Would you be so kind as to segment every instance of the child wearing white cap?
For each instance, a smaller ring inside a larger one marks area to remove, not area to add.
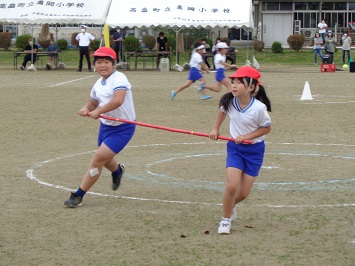
[[[217,93],[221,91],[222,84],[223,85],[227,88],[230,93],[231,89],[231,85],[230,81],[225,75],[224,70],[226,67],[229,68],[236,68],[236,64],[230,64],[226,63],[226,56],[228,52],[229,48],[227,44],[223,42],[220,42],[216,44],[216,49],[219,51],[215,54],[214,59],[214,64],[217,72],[216,73],[215,78],[217,82],[216,85],[217,89]]]
[[[198,88],[198,92],[202,94],[201,99],[204,100],[210,99],[213,97],[211,96],[206,94],[204,90],[206,88],[211,90],[212,91],[217,91],[217,89],[212,86],[206,84],[206,80],[202,74],[201,73],[201,68],[202,68],[208,73],[209,71],[207,67],[204,62],[202,55],[205,48],[205,46],[198,43],[195,44],[195,49],[193,50],[189,64],[190,68],[188,80],[183,85],[179,87],[176,91],[174,90],[171,91],[171,99],[174,100],[177,94],[178,93],[192,85],[197,80],[201,82],[199,87]]]

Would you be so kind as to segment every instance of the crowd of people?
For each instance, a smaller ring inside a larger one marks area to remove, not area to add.
[[[77,47],[79,48],[79,63],[77,72],[82,72],[83,66],[83,61],[85,57],[89,73],[93,71],[90,56],[90,45],[95,39],[95,37],[87,31],[87,25],[80,25],[80,31],[75,38],[78,43]],[[124,52],[125,35],[118,26],[115,28],[111,29],[110,34],[113,38],[113,48],[116,53],[116,60],[117,64],[126,61]],[[214,60],[212,60],[213,67],[212,68],[209,62],[209,57],[213,58],[217,51],[215,45],[224,40],[220,38],[217,38],[211,49],[205,37],[199,42],[204,45],[204,48],[202,54],[204,62],[209,70],[216,70]],[[165,33],[161,31],[156,39],[156,50],[163,53],[157,55],[157,59],[156,64],[158,70],[159,68],[161,58],[167,58],[168,56],[166,52],[169,52],[169,45],[167,37],[163,34]],[[26,53],[21,68],[24,71],[28,62],[32,64],[36,61],[36,55],[39,50],[38,45],[34,44],[32,38],[27,42],[29,42],[24,51]],[[45,51],[52,54],[48,54],[48,62],[46,65],[45,69],[52,70],[57,58],[59,52],[59,48],[52,37],[50,40],[50,45],[46,47]],[[235,64],[235,59],[227,53],[226,56],[226,60],[231,62],[231,64]]]
[[[330,61],[334,60],[334,54],[337,50],[336,45],[336,40],[332,31],[328,26],[324,18],[318,25],[318,29],[313,39],[314,63],[318,65],[318,56],[323,64],[323,60],[324,54],[331,58]],[[93,71],[91,66],[90,51],[90,43],[96,38],[87,31],[87,27],[84,25],[80,25],[80,33],[75,37],[78,42],[79,54],[79,63],[77,71],[81,73],[83,66],[83,60],[85,56],[89,72]],[[205,37],[199,43],[204,46],[201,53],[204,64],[208,70],[217,70],[215,63],[215,55],[218,51],[216,48],[217,44],[221,42],[226,42],[222,39],[217,37],[212,47],[208,43]],[[113,40],[113,47],[116,54],[116,63],[125,62],[124,49],[125,36],[118,27],[112,30]],[[25,70],[28,62],[32,64],[36,61],[36,54],[38,51],[38,45],[34,44],[32,38],[29,38],[28,44],[24,50],[26,54],[20,69]],[[343,65],[348,64],[352,55],[350,54],[352,41],[351,38],[345,31],[341,37],[342,53],[342,61]],[[49,54],[46,69],[48,70],[52,69],[58,56],[59,48],[52,37],[49,45],[46,50]],[[165,32],[160,32],[156,40],[157,51],[168,52],[169,50],[168,40],[164,33]],[[224,55],[226,58],[225,62],[230,61],[230,65],[235,65],[235,59],[228,54],[232,50],[228,50],[228,52]],[[168,55],[163,53],[157,55],[157,69],[159,69],[160,60],[163,56],[165,59]],[[212,66],[209,61],[209,60],[212,56]],[[231,47],[230,49],[236,49]]]
[[[322,47],[324,47],[325,54],[327,58],[326,63],[333,63],[334,59],[334,54],[336,51],[336,40],[332,30],[329,29],[324,18],[318,25],[318,30],[315,34],[314,39],[314,44],[313,48],[314,54],[314,63],[317,64],[318,55],[323,63],[324,56],[322,52]],[[342,50],[342,61],[343,65],[347,65],[350,61],[350,55],[351,45],[352,41],[350,36],[344,32],[341,38]],[[345,55],[347,55],[347,62],[345,59]]]

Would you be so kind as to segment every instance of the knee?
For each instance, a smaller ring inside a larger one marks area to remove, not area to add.
[[[234,196],[236,194],[237,190],[238,189],[234,186],[227,184],[226,189],[226,191],[229,195]]]

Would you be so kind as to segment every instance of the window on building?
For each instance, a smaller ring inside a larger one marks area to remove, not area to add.
[[[303,26],[303,13],[295,13],[294,16],[294,20],[300,20],[301,22],[301,29]]]
[[[311,26],[311,18],[310,13],[304,13],[304,20],[303,27],[306,28],[310,28]]]
[[[307,12],[303,13],[301,12],[299,13],[295,13],[295,19],[301,21],[301,27],[304,28],[317,28],[318,22],[319,24],[318,13],[316,12]]]
[[[346,24],[346,18],[345,13],[337,13],[337,25],[340,27],[347,27]]]
[[[334,10],[334,3],[332,2],[328,2],[324,3],[324,1],[322,5],[322,10]]]
[[[322,13],[322,19],[324,18],[328,27],[332,27],[332,22],[331,13]]]
[[[228,30],[228,37],[232,40],[251,40],[252,38],[252,32],[249,32],[242,28],[238,28],[238,29],[233,28]]]
[[[349,10],[355,10],[355,3],[349,3]]]
[[[307,10],[307,3],[303,2],[295,2],[295,10]]]
[[[337,3],[336,1],[335,6],[335,10],[347,10],[347,7],[346,2],[341,2]]]
[[[308,5],[308,10],[319,10],[319,2],[309,2]]]
[[[318,23],[317,18],[317,13],[313,12],[311,13],[310,22],[310,27],[313,28],[317,28]]]
[[[279,2],[268,2],[266,7],[267,10],[279,10]]]
[[[293,10],[292,2],[280,2],[280,10]]]
[[[349,13],[349,21],[347,22],[355,22],[355,13]]]

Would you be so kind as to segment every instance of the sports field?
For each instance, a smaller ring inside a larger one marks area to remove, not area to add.
[[[96,147],[98,121],[79,117],[76,113],[88,99],[91,87],[98,77],[97,73],[83,72],[77,73],[75,67],[54,71],[39,70],[35,72],[12,70],[12,65],[0,65],[1,95],[1,174],[0,265],[355,265],[355,74],[344,71],[333,73],[321,73],[318,66],[294,67],[279,65],[261,67],[261,83],[266,89],[274,110],[271,114],[273,130],[266,138],[267,150],[263,167],[250,195],[239,207],[237,221],[233,223],[231,235],[217,235],[217,229],[222,213],[221,205],[225,178],[225,142],[206,138],[139,127],[129,146],[116,158],[126,165],[126,173],[118,190],[112,192],[110,172],[106,171],[88,194],[84,197],[83,206],[75,209],[65,208],[63,202],[69,197],[70,191],[77,188]],[[185,82],[188,72],[133,71],[124,71],[132,84],[137,117],[137,121],[177,128],[209,133],[213,125],[222,93],[213,95],[214,99],[202,101],[193,86],[178,94],[173,102],[170,98],[170,91]],[[313,100],[300,101],[306,80],[309,82]],[[222,126],[222,134],[228,137],[228,119]],[[214,75],[206,75],[208,82],[214,82]]]

